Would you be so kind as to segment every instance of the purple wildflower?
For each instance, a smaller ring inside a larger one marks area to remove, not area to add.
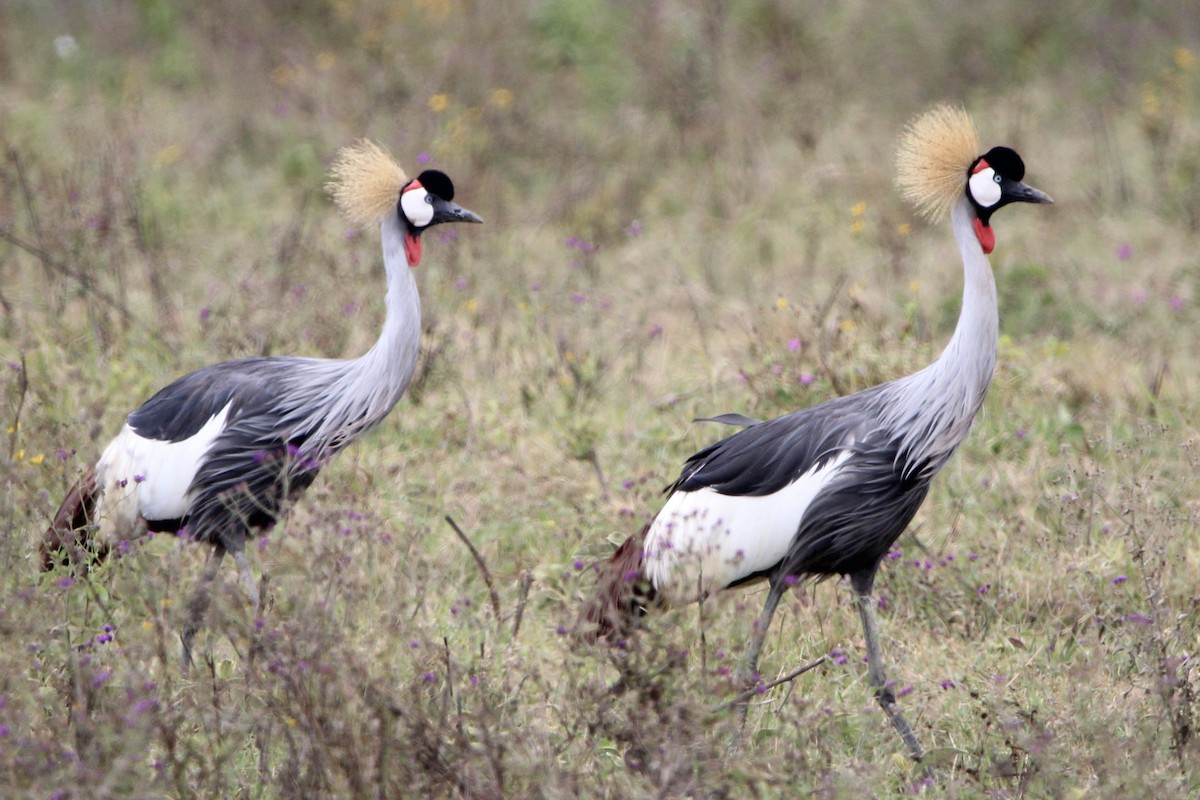
[[[1128,581],[1128,577],[1124,575],[1118,575],[1111,580],[1111,584],[1118,585]]]
[[[1131,243],[1121,243],[1116,248],[1115,252],[1116,256],[1119,261],[1127,261],[1132,257],[1133,249]]]

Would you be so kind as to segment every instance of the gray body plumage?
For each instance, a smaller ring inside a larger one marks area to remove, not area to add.
[[[985,396],[994,369],[998,329],[995,283],[988,263],[972,229],[973,210],[965,197],[952,211],[952,224],[964,264],[963,306],[955,332],[942,354],[929,366],[909,376],[751,426],[691,456],[669,492],[694,496],[671,498],[649,529],[645,549],[647,572],[658,590],[683,583],[688,594],[703,594],[756,579],[787,575],[859,575],[868,580],[924,500],[930,483],[967,434]],[[786,542],[755,542],[754,519],[739,529],[737,510],[724,498],[761,498],[761,507],[787,505],[780,513],[792,513],[793,528],[778,527]],[[816,487],[797,501],[780,499],[807,480]],[[688,553],[694,555],[705,575],[688,568]],[[703,561],[713,551],[720,553],[721,563]],[[750,421],[730,416],[718,420]]]
[[[129,416],[122,435],[165,444],[180,443],[196,436],[208,422],[224,411],[224,424],[194,465],[183,513],[165,518],[138,507],[138,514],[151,530],[177,530],[185,526],[190,537],[236,550],[253,530],[273,523],[286,502],[307,487],[330,459],[386,416],[407,388],[417,362],[420,330],[420,306],[414,278],[404,259],[402,221],[394,214],[383,221],[381,231],[387,280],[386,318],[380,338],[363,357],[348,360],[293,357],[258,357],[222,363],[187,374],[164,388]],[[147,485],[158,477],[153,471],[135,476],[124,473],[144,469],[128,459],[101,459],[100,485],[129,487],[131,478]],[[111,508],[112,502],[137,503],[137,493],[101,496],[97,513],[103,530],[105,519],[128,521],[130,514]],[[126,538],[131,532],[114,530],[115,537]]]
[[[211,587],[226,554],[233,554],[241,586],[257,615],[261,597],[245,553],[246,539],[277,521],[289,502],[312,483],[323,465],[389,414],[411,380],[417,362],[421,329],[418,291],[410,268],[421,263],[422,233],[435,224],[482,221],[477,215],[452,202],[455,187],[449,177],[437,170],[425,170],[412,180],[379,145],[363,140],[339,152],[328,188],[342,211],[356,224],[379,223],[387,283],[385,324],[378,340],[364,356],[349,360],[291,357],[258,357],[222,363],[193,372],[171,383],[127,417],[125,425],[96,462],[69,490],[47,530],[40,550],[46,570],[66,561],[86,568],[122,541],[136,538],[148,530],[175,532],[212,545],[211,556],[187,608],[187,622],[181,634],[184,670],[191,664],[191,642],[205,615]]]
[[[1012,148],[995,147],[978,156],[978,136],[965,111],[939,106],[916,120],[905,134],[898,152],[897,177],[906,194],[933,216],[949,211],[964,270],[962,306],[956,329],[942,354],[929,366],[909,376],[762,423],[732,413],[712,420],[750,426],[690,457],[653,522],[619,546],[603,569],[597,598],[584,613],[588,636],[622,642],[651,603],[691,602],[728,587],[765,578],[769,583],[763,610],[754,627],[740,677],[751,687],[757,680],[758,657],[775,611],[788,586],[803,576],[848,575],[863,626],[869,683],[912,758],[920,760],[925,752],[899,709],[885,674],[871,593],[880,562],[920,508],[932,481],[964,439],[982,405],[995,367],[998,332],[997,288],[986,256],[996,245],[990,219],[997,209],[1014,202],[1052,203],[1050,196],[1022,182],[1025,164]],[[743,722],[749,705],[738,701]]]

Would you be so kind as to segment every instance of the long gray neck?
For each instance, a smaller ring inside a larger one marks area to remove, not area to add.
[[[293,376],[297,412],[312,411],[296,420],[295,433],[307,435],[306,453],[318,458],[332,455],[385,417],[403,394],[412,377],[418,358],[421,327],[419,297],[415,280],[405,254],[403,227],[398,215],[392,214],[381,225],[382,249],[387,281],[385,322],[379,339],[363,356],[352,360],[299,359]]]
[[[951,221],[964,266],[964,285],[960,315],[954,334],[942,354],[933,366],[959,374],[964,382],[964,387],[978,396],[977,410],[994,372],[998,337],[998,311],[996,285],[989,262],[980,245],[973,226],[976,214],[965,195],[952,210]]]
[[[981,407],[995,367],[998,332],[998,313],[995,281],[988,260],[979,243],[973,227],[976,215],[965,195],[952,209],[951,222],[963,263],[964,281],[961,312],[953,336],[940,356],[926,368],[893,384],[889,399],[895,403],[891,421],[904,433],[901,450],[910,465],[931,475],[941,467],[966,435],[976,414]]]
[[[398,215],[393,214],[381,224],[381,237],[387,284],[385,323],[379,339],[368,352],[354,362],[351,373],[360,384],[377,385],[383,402],[379,416],[384,416],[400,398],[412,377],[418,358],[421,329],[420,301],[412,269],[407,263],[404,245],[404,231]]]

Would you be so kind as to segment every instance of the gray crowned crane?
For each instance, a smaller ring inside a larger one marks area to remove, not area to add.
[[[678,604],[697,601],[716,591],[763,580],[768,583],[767,599],[745,657],[746,676],[754,676],[761,647],[781,595],[800,577],[849,576],[864,630],[871,687],[914,760],[924,755],[885,678],[871,592],[880,563],[920,507],[934,478],[964,438],[982,404],[994,370],[998,332],[997,290],[987,257],[996,243],[990,219],[999,208],[1014,202],[1051,203],[1051,197],[1023,183],[1024,163],[1014,150],[1000,146],[981,154],[975,127],[964,110],[941,105],[916,119],[906,130],[898,150],[896,180],[903,192],[930,220],[948,216],[962,257],[964,280],[961,313],[948,346],[932,364],[914,374],[764,422],[731,415],[717,419],[749,426],[688,458],[662,509],[642,532],[626,540],[602,569],[598,598],[586,608],[587,635],[615,640],[633,631],[634,621],[652,603]]]
[[[254,357],[211,365],[177,379],[128,415],[122,429],[69,492],[45,534],[41,553],[47,570],[65,558],[85,568],[90,560],[103,557],[114,544],[152,532],[171,532],[212,545],[212,552],[188,607],[182,642],[184,670],[191,662],[191,643],[207,608],[211,585],[227,552],[234,556],[241,585],[257,615],[259,595],[245,552],[246,540],[277,520],[288,504],[308,487],[331,458],[382,420],[403,395],[417,364],[421,326],[418,290],[411,269],[421,262],[423,233],[435,224],[483,220],[453,202],[454,186],[444,173],[431,169],[410,180],[388,152],[364,139],[342,150],[332,167],[328,191],[346,216],[355,226],[379,226],[387,284],[385,321],[378,341],[360,358]]]

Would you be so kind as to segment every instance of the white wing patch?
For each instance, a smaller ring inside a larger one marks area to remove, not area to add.
[[[188,490],[205,455],[224,428],[231,403],[207,421],[200,430],[190,438],[176,442],[148,439],[137,434],[127,423],[105,450],[97,464],[98,481],[103,491],[97,511],[101,535],[107,542],[139,535],[139,519],[158,520],[177,519],[185,515],[190,503]]]
[[[646,575],[658,591],[666,593],[673,602],[688,602],[776,564],[785,556],[810,504],[838,473],[851,452],[848,448],[820,467],[815,467],[776,493],[760,496],[724,495],[708,487],[689,492],[679,491],[672,494],[651,525],[644,544],[644,562]]]

